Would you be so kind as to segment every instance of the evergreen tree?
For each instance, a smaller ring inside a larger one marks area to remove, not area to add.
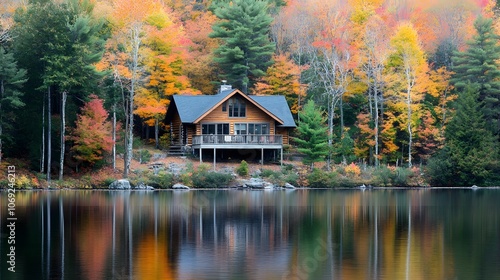
[[[26,81],[26,70],[22,69],[18,69],[17,64],[12,53],[7,53],[1,45],[0,47],[0,163],[1,163],[3,151],[3,139],[7,136],[4,132],[4,128],[13,128],[10,126],[6,127],[8,123],[4,123],[4,120],[8,119],[11,124],[16,115],[13,110],[21,107],[25,105],[21,100],[22,94],[19,90]]]
[[[468,186],[486,184],[498,184],[498,173],[499,169],[498,152],[498,143],[496,138],[488,129],[483,115],[480,109],[481,104],[477,102],[478,89],[469,85],[461,94],[457,102],[457,110],[455,115],[448,125],[445,132],[446,139],[445,144],[445,148],[429,163],[431,182],[441,185]]]
[[[469,83],[478,88],[479,93],[478,100],[483,103],[481,109],[486,119],[488,126],[493,133],[498,135],[500,132],[500,48],[499,42],[500,36],[495,33],[492,19],[480,17],[473,23],[477,33],[474,37],[472,41],[468,43],[469,49],[463,52],[456,52],[452,60],[454,64],[453,70],[455,73],[451,80],[457,90],[463,90]]]
[[[78,100],[86,97],[87,93],[93,91],[98,80],[102,77],[95,69],[94,64],[100,60],[104,47],[104,39],[107,34],[104,30],[103,22],[92,16],[93,5],[88,1],[67,0],[57,4],[56,1],[37,1],[32,3],[24,10],[18,9],[15,18],[16,24],[12,32],[16,38],[13,44],[20,65],[28,70],[30,80],[29,91],[26,95],[25,101],[29,101],[29,110],[38,115],[43,96],[40,92],[46,93],[48,116],[52,116],[53,110],[61,116],[60,143],[59,179],[62,179],[63,172],[65,148],[66,102],[68,94],[79,96],[76,100],[69,100],[73,108],[69,111],[71,120],[76,118]],[[51,157],[54,151],[52,144],[52,117],[47,117],[47,178],[50,182]],[[32,136],[25,145],[36,148],[39,138]],[[27,125],[20,125],[32,134],[33,124]],[[55,97],[60,97],[60,102],[55,103]],[[32,117],[23,121],[32,123]],[[53,109],[53,105],[61,106]],[[23,134],[29,134],[25,130]]]
[[[298,126],[297,129],[299,136],[294,139],[298,146],[300,152],[306,155],[303,161],[306,164],[311,166],[311,170],[314,166],[314,163],[321,161],[328,155],[328,143],[327,126],[325,126],[326,118],[323,113],[323,112],[316,108],[314,101],[310,100],[305,105],[301,114],[301,121]]]
[[[272,64],[271,57],[275,49],[275,45],[270,40],[269,35],[272,18],[269,14],[269,4],[267,0],[235,0],[230,3],[222,0],[215,3],[214,13],[220,20],[212,26],[213,31],[209,36],[213,38],[220,38],[223,42],[220,47],[215,50],[215,62],[217,62],[224,73],[224,78],[237,87],[241,88],[243,92],[248,93],[248,88],[252,86],[257,78],[264,76],[267,68]]]

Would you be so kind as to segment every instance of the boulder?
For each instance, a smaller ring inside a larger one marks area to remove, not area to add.
[[[172,188],[173,189],[182,189],[187,190],[191,189],[189,187],[179,183],[177,183],[173,185]]]
[[[145,183],[141,183],[134,188],[134,189],[139,190],[154,190],[154,188],[148,185],[143,184]]]
[[[115,181],[109,185],[109,189],[116,189],[120,190],[127,189],[131,189],[131,187],[130,182],[126,179],[120,179]]]
[[[284,188],[289,189],[296,189],[296,187],[289,183],[285,183]]]

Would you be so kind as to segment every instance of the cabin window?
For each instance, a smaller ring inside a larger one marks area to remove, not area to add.
[[[269,134],[269,124],[267,123],[238,123],[234,125],[235,133],[236,134],[244,134],[261,135],[265,135]]]
[[[246,117],[246,105],[244,101],[234,97],[228,100],[228,105],[229,117]],[[223,112],[224,110],[224,104],[223,106]]]
[[[212,135],[221,134],[229,134],[229,124],[227,123],[221,123],[217,124],[213,123],[215,124],[202,124],[202,134],[207,135],[214,134]]]
[[[227,101],[225,101],[222,105],[222,112],[226,112],[227,110]]]
[[[246,135],[247,133],[247,124],[245,123],[236,123],[238,124],[234,124],[234,131],[236,135]]]
[[[248,123],[248,133],[251,134],[269,134],[269,125],[266,123],[258,123],[254,124],[250,123],[249,125]]]

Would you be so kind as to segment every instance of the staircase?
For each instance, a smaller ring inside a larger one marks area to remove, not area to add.
[[[184,146],[179,144],[174,144],[170,146],[168,152],[168,156],[184,156],[185,154]]]

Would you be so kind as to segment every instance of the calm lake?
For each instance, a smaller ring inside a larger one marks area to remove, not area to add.
[[[446,189],[394,190],[315,190],[269,191],[218,190],[178,191],[30,191],[16,193],[15,262],[15,273],[8,272],[7,255],[10,251],[6,192],[0,192],[0,279],[312,279],[500,279],[500,189]]]

